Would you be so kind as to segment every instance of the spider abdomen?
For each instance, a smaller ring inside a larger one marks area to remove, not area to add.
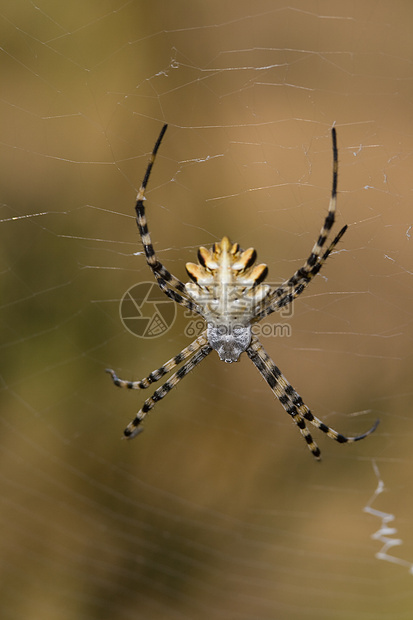
[[[229,332],[235,326],[242,328],[250,324],[270,290],[269,285],[260,285],[267,275],[268,269],[265,264],[254,265],[256,258],[256,251],[252,248],[243,251],[238,244],[232,244],[228,237],[224,237],[219,243],[215,243],[210,251],[202,246],[198,252],[198,264],[192,263],[187,263],[186,268],[192,282],[185,284],[186,291],[196,304],[199,312],[211,327],[226,330],[226,336],[230,337]],[[243,342],[248,339],[245,335]]]

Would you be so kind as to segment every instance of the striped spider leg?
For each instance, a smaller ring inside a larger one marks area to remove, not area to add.
[[[312,249],[310,254],[305,264],[296,271],[292,277],[272,292],[266,301],[266,307],[258,314],[257,319],[260,320],[275,311],[290,304],[295,298],[301,294],[313,278],[318,274],[326,260],[342,237],[347,229],[347,224],[342,228],[323,254],[321,254],[329,234],[334,224],[335,220],[337,197],[338,167],[338,154],[336,130],[333,126],[332,131],[333,165],[333,169],[332,188],[328,212],[326,216],[318,238]]]
[[[185,284],[167,270],[160,262],[157,258],[153,247],[148,229],[144,204],[146,189],[156,157],[159,148],[167,128],[167,124],[164,124],[151,154],[143,180],[137,195],[137,199],[135,207],[137,224],[144,249],[146,260],[154,275],[161,290],[175,302],[192,311],[196,311],[196,307],[185,293]]]
[[[113,370],[108,370],[116,386],[132,389],[145,389],[162,378],[183,362],[181,367],[146,400],[134,419],[125,429],[124,434],[127,438],[134,438],[141,430],[140,424],[148,412],[214,349],[222,361],[229,363],[238,361],[241,354],[245,351],[284,408],[296,424],[315,458],[320,459],[320,451],[307,428],[307,421],[339,443],[350,443],[361,440],[371,434],[377,426],[378,422],[368,431],[358,436],[347,437],[334,430],[315,417],[264,350],[258,339],[252,332],[252,325],[277,310],[292,303],[318,273],[346,230],[345,225],[325,250],[324,247],[335,220],[337,194],[338,158],[336,131],[332,128],[333,156],[333,184],[328,212],[317,240],[306,262],[294,275],[275,290],[263,283],[269,270],[265,264],[256,264],[256,251],[252,248],[245,250],[225,236],[210,249],[201,246],[198,251],[198,263],[186,263],[186,269],[191,281],[184,284],[157,260],[148,229],[144,205],[146,188],[156,156],[167,127],[164,124],[151,155],[142,184],[138,192],[136,206],[137,223],[147,261],[161,290],[173,301],[199,315],[205,320],[207,327],[197,339],[155,371],[140,381],[126,381],[118,378]]]
[[[212,350],[207,341],[205,332],[183,350],[145,378],[137,381],[129,381],[120,379],[112,369],[106,369],[116,386],[131,389],[145,389],[168,373],[181,363],[187,360],[185,364],[177,371],[146,400],[134,419],[127,427],[124,432],[124,436],[130,439],[136,436],[143,429],[139,426],[148,411],[154,407],[155,403],[164,398],[169,391],[207,356]],[[154,275],[161,290],[175,302],[193,312],[197,313],[197,307],[187,294],[185,288],[185,284],[167,270],[156,257],[147,224],[144,202],[146,189],[159,147],[167,128],[166,123],[162,128],[151,154],[144,177],[137,195],[135,208],[137,225],[144,249],[146,260]]]
[[[142,428],[139,426],[148,412],[154,407],[155,403],[164,398],[177,384],[181,380],[203,360],[213,349],[207,344],[206,331],[204,331],[198,338],[185,348],[177,355],[172,358],[155,371],[151,372],[148,376],[141,380],[135,381],[128,381],[119,379],[113,370],[107,368],[107,372],[111,374],[114,384],[119,387],[136,390],[141,389],[146,389],[152,384],[156,382],[186,360],[189,360],[163,384],[144,402],[142,407],[124,431],[125,438],[131,439],[141,432]]]
[[[306,442],[310,450],[316,459],[320,459],[320,449],[314,441],[305,423],[309,422],[328,436],[339,443],[352,443],[360,440],[371,434],[377,427],[378,421],[366,432],[360,435],[347,437],[339,433],[319,420],[304,403],[302,399],[287,380],[265,351],[258,339],[253,335],[250,346],[247,348],[246,353],[259,371],[288,414],[293,418]]]

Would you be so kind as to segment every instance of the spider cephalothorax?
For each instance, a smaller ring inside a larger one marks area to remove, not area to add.
[[[186,269],[192,281],[185,284],[165,268],[156,257],[148,229],[144,205],[145,192],[155,158],[167,127],[164,125],[152,152],[143,181],[138,193],[136,207],[137,222],[147,262],[153,273],[161,290],[172,300],[205,319],[207,326],[198,338],[162,366],[140,381],[127,381],[119,379],[113,370],[108,370],[116,386],[132,389],[145,389],[181,364],[179,369],[145,401],[141,409],[123,432],[127,438],[134,438],[141,430],[140,424],[149,411],[214,349],[218,352],[220,359],[228,363],[237,361],[243,352],[247,354],[300,431],[313,455],[318,459],[320,451],[307,428],[307,421],[339,443],[351,443],[362,439],[374,431],[378,422],[364,434],[348,438],[325,424],[313,414],[265,351],[258,339],[252,332],[252,325],[272,313],[290,304],[298,297],[321,268],[347,229],[343,227],[325,250],[323,249],[335,219],[337,188],[338,157],[335,127],[332,131],[333,153],[333,182],[329,208],[319,235],[305,264],[275,290],[263,283],[268,271],[266,264],[255,265],[256,253],[252,247],[244,251],[225,237],[210,250],[200,247],[198,253],[198,264],[186,263]]]

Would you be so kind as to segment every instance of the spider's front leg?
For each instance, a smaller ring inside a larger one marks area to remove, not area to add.
[[[255,317],[260,320],[266,316],[291,303],[295,298],[301,294],[310,282],[319,272],[325,262],[347,229],[347,225],[343,227],[330,244],[326,250],[322,253],[329,234],[335,222],[337,198],[338,172],[338,153],[336,129],[333,127],[331,132],[332,138],[333,162],[333,172],[331,193],[328,211],[318,237],[305,264],[296,271],[291,278],[284,283],[271,293],[267,300],[266,307]]]
[[[168,297],[180,305],[194,312],[198,311],[195,303],[187,296],[184,283],[168,271],[157,258],[153,246],[148,228],[144,204],[146,190],[149,179],[156,157],[159,148],[167,128],[167,123],[162,128],[150,157],[143,181],[138,192],[135,208],[136,214],[136,220],[142,242],[144,249],[146,260],[153,273],[160,288]]]
[[[256,319],[259,320],[280,309],[291,304],[304,290],[315,276],[319,273],[322,267],[348,228],[346,224],[338,233],[322,256],[318,260],[309,272],[303,271],[301,267],[289,280],[285,282],[270,295],[264,308],[256,315]]]

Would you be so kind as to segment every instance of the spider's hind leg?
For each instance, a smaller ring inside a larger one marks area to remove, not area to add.
[[[315,416],[311,412],[306,405],[303,404],[303,406],[306,411],[303,416],[307,420],[311,423],[317,428],[323,432],[329,437],[333,439],[339,443],[353,443],[360,440],[364,439],[375,431],[379,423],[379,420],[376,421],[372,427],[365,432],[359,435],[353,436],[346,436],[336,431],[324,423]]]
[[[283,378],[282,374],[269,357],[256,337],[253,337],[252,343],[246,351],[251,360],[258,370],[273,392],[277,397],[287,413],[292,417],[313,456],[318,460],[321,458],[321,453],[319,448],[308,429],[305,420],[289,397],[288,393],[282,385],[281,377]]]
[[[321,451],[316,443],[313,439],[311,434],[308,429],[303,418],[295,413],[294,415],[291,413],[294,421],[298,427],[303,437],[306,442],[308,447],[313,455],[317,460],[321,460]]]
[[[293,419],[299,428],[310,450],[316,458],[320,458],[320,451],[313,439],[306,426],[306,420],[323,432],[329,437],[340,443],[352,443],[363,439],[372,433],[377,427],[378,421],[366,432],[360,435],[347,437],[339,433],[325,424],[315,416],[312,413],[300,396],[286,379],[265,351],[258,339],[254,336],[249,347],[246,352],[281,403],[285,410]]]
[[[201,348],[177,371],[162,385],[156,389],[152,396],[145,400],[144,404],[134,418],[128,425],[124,431],[124,436],[128,439],[132,439],[142,431],[140,425],[148,412],[154,407],[157,402],[165,397],[171,390],[209,354],[213,349],[207,344]]]
[[[120,379],[112,369],[106,369],[106,372],[110,374],[114,384],[118,387],[136,390],[141,389],[146,389],[152,384],[158,381],[166,374],[167,374],[182,362],[189,358],[194,353],[203,346],[207,344],[206,329],[198,338],[191,343],[175,356],[166,362],[160,367],[152,372],[146,377],[140,380],[134,381]]]

